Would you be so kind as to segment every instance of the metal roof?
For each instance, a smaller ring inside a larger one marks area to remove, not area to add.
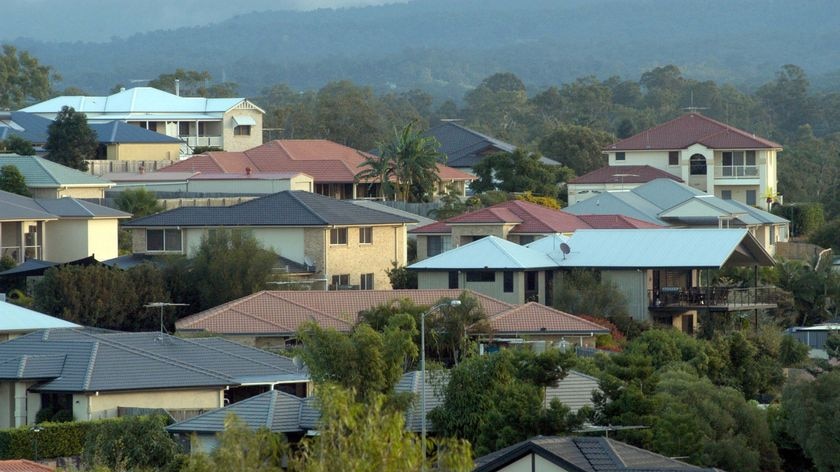
[[[52,188],[68,186],[73,187],[113,187],[113,183],[106,180],[36,156],[20,156],[16,154],[0,154],[0,167],[7,165],[15,165],[25,178],[27,186],[31,188]]]
[[[34,331],[42,329],[80,327],[79,325],[35,311],[10,303],[4,301],[0,301],[0,332],[15,332]]]
[[[557,263],[546,254],[494,236],[488,236],[408,266],[412,270],[523,270],[556,267]]]

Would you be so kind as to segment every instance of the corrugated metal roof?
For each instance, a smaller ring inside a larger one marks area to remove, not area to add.
[[[80,327],[79,325],[35,311],[10,303],[4,301],[0,301],[0,332],[18,332],[33,331],[43,329]]]
[[[488,236],[478,240],[408,266],[412,270],[503,270],[510,269],[517,270],[536,269],[556,267],[557,263],[546,254],[494,236]]]

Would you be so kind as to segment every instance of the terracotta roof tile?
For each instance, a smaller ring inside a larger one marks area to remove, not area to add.
[[[679,182],[684,182],[680,177],[663,170],[647,165],[630,165],[626,166],[606,166],[570,180],[568,184],[585,184],[626,183],[630,184],[645,183],[660,178],[667,178]]]
[[[0,462],[0,472],[52,472],[56,468],[28,460],[4,460]]]
[[[635,150],[672,150],[683,149],[697,143],[713,149],[780,149],[782,145],[704,116],[698,113],[689,113],[608,146],[606,151]]]
[[[652,228],[662,228],[662,226],[634,218],[622,215],[593,215],[578,215],[579,218],[587,223],[594,229],[629,229]]]
[[[293,334],[304,321],[313,320],[323,327],[335,328],[340,331],[349,331],[355,322],[359,312],[387,302],[407,298],[418,304],[430,305],[443,298],[457,298],[463,291],[455,289],[434,290],[382,290],[332,291],[262,291],[179,320],[176,324],[178,330],[201,330],[229,334]],[[515,306],[478,293],[470,292],[479,302],[488,315],[509,310]]]
[[[534,301],[491,316],[488,320],[493,331],[500,334],[511,333],[539,333],[543,332],[552,333],[589,333],[593,332],[602,333],[608,333],[609,329],[578,317],[535,302]]]

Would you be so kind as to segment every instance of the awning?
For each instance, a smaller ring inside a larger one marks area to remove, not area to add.
[[[248,116],[234,116],[233,119],[235,126],[256,126],[256,121],[252,117]]]

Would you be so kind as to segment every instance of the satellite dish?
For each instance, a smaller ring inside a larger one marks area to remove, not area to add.
[[[564,255],[564,261],[567,255],[571,252],[570,246],[566,243],[565,242],[560,244],[560,249],[561,251]]]

